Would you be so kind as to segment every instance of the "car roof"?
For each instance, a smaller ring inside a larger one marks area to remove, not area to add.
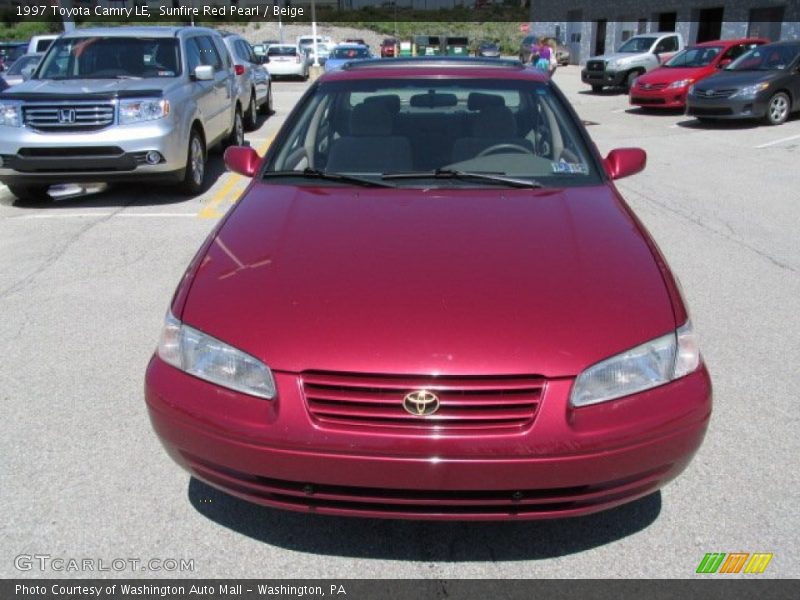
[[[319,79],[326,81],[339,81],[348,80],[441,77],[527,80],[544,82],[549,81],[549,76],[542,71],[526,67],[516,60],[503,59],[469,58],[418,57],[414,58],[379,59],[369,59],[348,63],[340,70],[328,72]]]
[[[704,47],[727,46],[748,43],[761,42],[768,43],[768,40],[761,38],[739,38],[735,39],[728,39],[710,41],[694,44],[690,47]]]
[[[119,27],[109,27],[79,28],[67,33],[61,34],[65,38],[84,37],[88,36],[109,37],[124,37],[161,38],[177,37],[181,32],[214,33],[218,31],[209,28],[201,27],[181,27],[159,26],[121,26]]]

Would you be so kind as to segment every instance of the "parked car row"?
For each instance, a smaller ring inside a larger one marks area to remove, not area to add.
[[[272,110],[271,78],[244,39],[240,36],[200,27],[116,27],[81,29],[59,35],[39,61],[29,78],[0,94],[0,179],[18,198],[33,201],[49,200],[47,190],[52,184],[72,182],[158,181],[173,183],[189,194],[201,193],[206,184],[206,161],[210,148],[244,144],[244,130],[257,127],[257,112],[267,113]]]
[[[590,58],[581,73],[582,80],[598,93],[604,86],[624,86],[629,95],[631,105],[647,109],[682,109],[701,121],[725,119],[758,119],[772,125],[779,125],[785,122],[793,112],[800,111],[800,41],[771,42],[762,38],[748,38],[710,41],[685,47],[681,34],[669,32],[635,36],[624,43],[617,52]]]

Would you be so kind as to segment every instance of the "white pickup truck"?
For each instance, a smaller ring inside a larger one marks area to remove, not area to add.
[[[591,86],[593,92],[599,92],[604,87],[624,86],[627,91],[636,77],[661,65],[686,46],[681,34],[673,32],[641,34],[630,38],[614,53],[591,57],[582,71],[582,82]]]

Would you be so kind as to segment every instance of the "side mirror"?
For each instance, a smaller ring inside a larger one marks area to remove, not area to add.
[[[604,160],[604,164],[607,174],[614,180],[623,178],[637,173],[643,170],[646,166],[647,156],[645,150],[638,148],[619,148],[611,151]]]
[[[233,146],[226,149],[224,156],[224,161],[227,168],[233,172],[249,177],[254,176],[262,159],[253,148],[248,146]]]
[[[199,81],[206,81],[213,80],[214,76],[214,71],[213,66],[209,65],[200,65],[195,68],[194,74],[194,78]]]

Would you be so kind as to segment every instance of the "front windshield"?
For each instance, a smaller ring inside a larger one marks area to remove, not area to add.
[[[177,77],[181,72],[181,65],[178,42],[175,38],[156,38],[114,37],[78,37],[62,38],[55,41],[43,60],[36,75],[37,79],[141,78],[160,77]]]
[[[797,58],[800,53],[800,47],[796,46],[782,45],[768,45],[755,48],[744,54],[728,66],[725,70],[732,71],[760,71],[783,70],[790,66]]]
[[[649,51],[656,39],[653,37],[634,37],[627,41],[619,48],[618,52],[623,53],[641,53]]]
[[[331,53],[330,58],[337,59],[344,59],[367,58],[369,57],[369,51],[364,47],[337,47]]]
[[[689,48],[679,53],[666,63],[664,66],[669,67],[688,67],[688,68],[708,66],[719,54],[723,48],[719,46],[711,47],[697,47]]]
[[[290,181],[298,185],[321,185],[319,179],[302,179],[311,172],[355,176],[365,180],[414,187],[486,186],[491,184],[476,177],[441,179],[442,171],[500,176],[553,187],[588,185],[600,182],[595,164],[573,118],[546,83],[526,81],[418,78],[414,79],[339,81],[320,84],[303,104],[273,146],[264,176],[269,183]],[[397,174],[413,175],[398,180]]]
[[[42,57],[39,55],[30,55],[19,58],[8,70],[6,75],[13,76],[20,75],[23,69],[27,67],[35,66]]]

